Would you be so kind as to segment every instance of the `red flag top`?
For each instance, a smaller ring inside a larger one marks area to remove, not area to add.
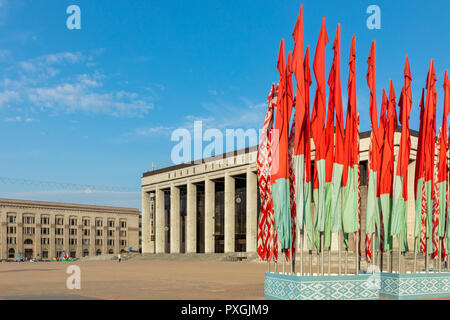
[[[368,67],[366,78],[368,86],[370,90],[370,105],[369,109],[371,121],[372,131],[371,139],[372,145],[372,150],[369,155],[370,159],[370,167],[373,171],[377,171],[378,167],[378,155],[380,146],[379,143],[380,142],[378,129],[377,118],[376,86],[376,41],[374,40],[371,46],[370,54],[367,61]]]
[[[346,124],[344,142],[344,155],[343,184],[345,186],[347,185],[348,173],[348,166],[352,166],[358,162],[358,156],[359,152],[358,147],[358,140],[357,125],[358,127],[357,118],[356,93],[356,55],[355,34],[353,36],[350,49],[349,66],[349,74],[347,91],[348,95]]]
[[[385,128],[384,133],[384,143],[381,163],[380,178],[381,176],[380,185],[380,194],[388,194],[392,196],[393,188],[394,160],[394,137],[397,126],[396,101],[395,92],[392,80],[390,80],[389,97],[387,104],[387,111]]]
[[[309,46],[307,46],[305,56],[304,63],[304,67],[305,75],[304,73],[305,95],[305,130],[304,134],[305,140],[305,171],[306,169],[305,178],[305,183],[311,182],[311,135],[310,112],[310,87],[312,83],[311,73],[309,66]]]
[[[439,165],[438,182],[446,181],[447,173],[447,151],[448,147],[447,134],[447,117],[450,111],[450,85],[447,72],[446,70],[444,77],[444,82],[443,86],[445,95],[444,100],[444,112],[442,122],[442,128],[440,144]]]
[[[424,122],[424,158],[424,181],[433,181],[435,148],[436,124],[435,126],[436,110],[436,91],[435,89],[436,77],[433,60],[431,60],[427,78],[427,92],[425,105]]]
[[[305,116],[306,112],[305,99],[305,79],[303,57],[303,5],[301,5],[299,15],[292,35],[295,43],[292,59],[292,70],[294,73],[296,81],[296,106],[295,121],[296,125],[295,127],[294,150],[294,155],[304,154],[305,150],[305,142],[306,138],[305,133]],[[308,114],[309,116],[309,109]]]
[[[425,138],[424,135],[424,120],[423,122],[425,108],[424,105],[424,89],[422,89],[422,93],[420,103],[420,123],[418,141],[417,151],[416,158],[415,172],[414,185],[415,197],[416,201],[418,196],[417,191],[418,180],[424,177],[424,147],[423,143]],[[422,192],[421,190],[419,196],[422,197]]]
[[[325,23],[325,18],[324,16],[316,50],[313,65],[313,69],[317,84],[316,85],[316,89],[311,119],[311,129],[315,147],[315,157],[316,161],[325,159],[325,138],[324,131],[326,108],[326,92],[325,69],[325,47],[329,40],[328,39]]]
[[[276,108],[275,133],[272,171],[272,181],[275,183],[277,179],[284,178],[289,179],[288,148],[288,133],[289,129],[288,112],[286,94],[285,55],[284,57],[285,52],[284,39],[281,39],[277,68],[280,74],[280,80],[278,86],[278,94]]]
[[[400,109],[401,133],[401,137],[399,154],[397,166],[397,170],[396,175],[403,177],[403,198],[406,202],[408,200],[407,185],[407,172],[408,168],[411,144],[409,126],[409,121],[410,113],[412,105],[411,82],[412,81],[408,57],[407,54],[405,58],[404,79],[404,85],[399,103]]]

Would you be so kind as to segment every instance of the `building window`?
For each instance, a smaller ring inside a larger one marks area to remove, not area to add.
[[[101,246],[103,242],[102,243],[102,239],[96,239],[95,242],[96,245]]]
[[[41,224],[44,225],[48,225],[50,222],[50,218],[46,216],[42,216],[44,217],[41,217]]]
[[[109,220],[108,223],[108,227],[114,227],[115,223],[114,224],[114,220]]]
[[[96,254],[97,256],[102,254],[101,250],[99,248],[96,252]]]
[[[114,230],[108,230],[108,235],[109,237],[113,237],[114,235]]]
[[[25,245],[32,245],[33,244],[33,240],[31,239],[26,239],[24,242]]]
[[[100,229],[98,230],[96,230],[96,236],[102,236],[102,230]]]
[[[8,223],[16,223],[16,216],[14,215],[8,215],[7,220]]]
[[[64,221],[64,218],[62,217],[56,217],[55,222],[56,225],[63,225]]]
[[[70,238],[70,245],[76,245],[77,243],[77,239],[75,238]]]
[[[99,219],[97,219],[96,222],[96,227],[102,227],[103,225],[103,221]]]
[[[16,238],[14,237],[8,237],[7,240],[8,244],[16,244]]]
[[[90,220],[88,219],[83,219],[83,226],[90,226]]]
[[[90,245],[90,239],[83,239],[82,242],[83,245]]]
[[[83,235],[85,236],[89,236],[90,234],[90,230],[88,229],[83,229]]]
[[[42,228],[41,231],[41,235],[49,235],[50,233],[50,228]]]
[[[70,253],[70,257],[75,258],[76,258],[76,251],[71,251]]]
[[[114,246],[114,240],[112,239],[108,239],[108,246]]]
[[[120,231],[120,236],[122,237],[126,237],[127,232],[125,231],[127,230],[124,230]]]
[[[64,233],[64,229],[62,228],[56,228],[55,233],[57,235],[63,235]]]
[[[84,251],[83,249],[83,257],[89,256],[89,250],[85,249]]]
[[[50,243],[50,239],[48,238],[41,238],[41,244],[44,245],[49,245]]]
[[[12,248],[10,248],[8,252],[8,258],[13,259],[15,258],[15,250]]]
[[[70,218],[70,225],[72,226],[76,226],[77,224],[77,219],[75,218]]]
[[[7,229],[7,233],[10,234],[15,234],[16,232],[16,227],[8,227]]]
[[[126,240],[120,240],[120,245],[122,246],[126,246],[127,244]]]
[[[35,228],[33,227],[24,227],[23,229],[23,233],[27,235],[34,235],[35,233]]]
[[[64,243],[63,238],[55,238],[55,243],[58,245],[63,245]]]
[[[71,228],[70,231],[70,235],[77,235],[77,229],[73,228]]]
[[[42,258],[44,259],[48,259],[48,252],[49,251],[45,250],[43,251],[42,252]]]
[[[126,221],[120,221],[120,227],[122,228],[126,228]]]
[[[113,254],[114,253],[112,249],[111,248],[108,252],[109,254]]]
[[[23,219],[23,223],[26,224],[34,224],[35,222],[35,218],[32,216],[24,216]]]

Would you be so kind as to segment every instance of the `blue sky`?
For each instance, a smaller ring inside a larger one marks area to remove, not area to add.
[[[262,126],[266,109],[264,102],[272,82],[277,81],[276,62],[280,38],[286,38],[286,48],[292,49],[292,34],[301,1],[208,0],[174,1],[125,0],[65,1],[0,0],[0,177],[62,182],[79,185],[114,186],[114,191],[87,190],[82,187],[18,183],[0,183],[0,197],[140,207],[140,178],[143,172],[151,169],[152,161],[159,168],[171,165],[170,152],[175,143],[169,139],[175,128],[192,128],[194,120],[203,120],[204,126],[221,130],[228,128],[258,129]],[[358,109],[361,115],[361,131],[369,130],[368,91],[365,79],[367,58],[372,40],[377,40],[377,96],[380,105],[382,88],[387,87],[389,78],[393,79],[398,99],[403,81],[404,55],[409,54],[413,80],[412,84],[414,104],[410,124],[413,129],[418,129],[418,105],[421,89],[425,84],[429,60],[434,59],[437,73],[438,111],[438,128],[441,122],[443,96],[442,83],[445,69],[450,67],[450,36],[448,32],[450,5],[447,1],[304,1],[304,40],[313,57],[323,15],[325,16],[330,43],[327,47],[327,71],[331,65],[333,40],[337,23],[341,23],[342,37],[342,83],[345,107],[348,71],[347,64],[351,36],[356,33],[357,41]],[[66,8],[73,3],[81,8],[82,30],[68,30],[66,26]],[[381,8],[381,30],[368,30],[366,8],[373,3]]]

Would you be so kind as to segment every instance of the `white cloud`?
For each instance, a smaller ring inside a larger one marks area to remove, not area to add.
[[[104,114],[116,117],[124,116],[129,117],[141,117],[149,112],[154,107],[152,97],[143,96],[136,92],[121,90],[116,91],[104,89],[104,82],[108,80],[105,75],[97,71],[86,72],[73,75],[73,71],[63,72],[67,66],[74,65],[80,70],[83,62],[93,60],[92,56],[87,58],[79,52],[66,52],[60,53],[43,55],[29,60],[18,62],[18,72],[14,72],[17,68],[11,68],[14,75],[9,75],[0,81],[0,108],[15,103],[21,102],[21,107],[25,108],[25,112],[49,112],[55,115],[59,114],[80,112],[92,114]]]

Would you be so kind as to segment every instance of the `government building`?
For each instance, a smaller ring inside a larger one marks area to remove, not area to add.
[[[204,159],[190,163],[177,165],[144,173],[142,177],[142,253],[233,253],[238,252],[257,253],[257,229],[260,204],[256,162],[257,154],[257,146]],[[407,235],[410,248],[413,247],[414,215],[414,174],[418,132],[411,130],[411,154],[408,172],[408,198]],[[364,234],[368,172],[368,154],[370,139],[370,132],[362,132],[360,136],[361,202],[362,234]],[[397,158],[401,133],[398,127],[394,140],[394,153]],[[332,250],[337,250],[338,246],[337,242],[333,241]],[[312,142],[312,157],[314,160],[314,146]]]
[[[139,219],[140,213],[138,209],[63,203],[49,202],[0,199],[0,260],[17,260],[19,254],[22,259],[50,260],[54,257],[64,255],[76,258],[92,255],[111,254],[117,254],[121,252],[139,251]]]

